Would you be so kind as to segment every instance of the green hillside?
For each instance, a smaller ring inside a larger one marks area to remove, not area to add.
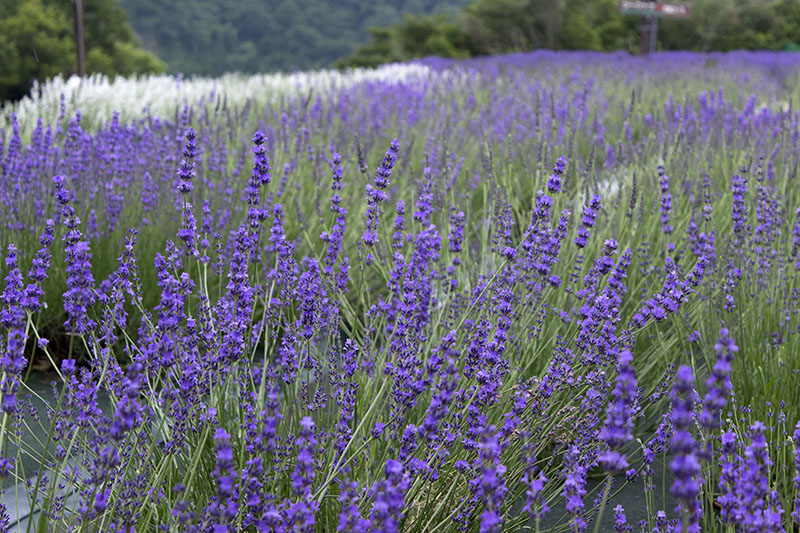
[[[350,54],[360,45],[366,44],[369,39],[368,27],[388,26],[401,20],[404,13],[426,14],[451,12],[467,4],[469,0],[377,0],[366,2],[361,0],[229,0],[222,2],[215,0],[176,0],[172,2],[157,0],[122,0],[123,7],[127,10],[131,25],[145,48],[153,52],[167,64],[170,71],[214,75],[231,71],[254,72],[318,68],[329,66],[337,59]]]

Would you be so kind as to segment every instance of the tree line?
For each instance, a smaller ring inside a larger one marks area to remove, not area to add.
[[[109,75],[167,71],[215,76],[229,71],[250,72],[288,71],[329,67],[373,66],[432,55],[459,58],[531,50],[536,48],[639,51],[639,18],[620,14],[616,0],[375,0],[366,3],[361,0],[176,0],[83,0],[88,73],[101,72]],[[796,0],[685,0],[692,5],[692,17],[688,20],[660,20],[658,47],[664,50],[800,49],[800,2]],[[0,0],[0,100],[15,100],[29,92],[33,80],[76,72],[73,8],[72,0]]]
[[[406,15],[401,22],[389,27],[370,28],[371,41],[336,63],[341,67],[371,66],[432,55],[459,58],[540,49],[577,49],[603,51],[622,50],[638,52],[640,18],[622,14],[617,8],[618,0],[476,0],[454,15]],[[793,0],[683,0],[691,5],[691,18],[687,20],[663,19],[659,21],[658,50],[726,51],[738,49],[755,50],[800,50],[800,2]]]

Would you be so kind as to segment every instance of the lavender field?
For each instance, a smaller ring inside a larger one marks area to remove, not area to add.
[[[18,526],[19,504],[39,511],[26,531],[128,532],[357,531],[796,531],[800,524],[800,112],[800,56],[787,53],[662,53],[643,58],[620,54],[538,52],[457,62],[432,59],[373,70],[224,78],[56,79],[34,88],[33,96],[0,109],[0,244],[4,254],[0,299],[0,467],[3,526]],[[619,493],[640,486],[646,508],[633,513]],[[52,383],[47,398],[32,384],[37,375]]]

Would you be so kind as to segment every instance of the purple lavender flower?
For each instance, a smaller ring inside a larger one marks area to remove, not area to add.
[[[587,493],[585,487],[587,471],[586,467],[581,463],[580,450],[577,445],[572,445],[564,457],[564,469],[565,481],[562,496],[564,497],[567,511],[571,516],[571,524],[573,532],[580,533],[586,530],[587,524],[584,518],[584,504],[583,499]]]
[[[256,449],[264,453],[270,454],[276,452],[278,447],[278,439],[277,432],[278,426],[283,419],[280,410],[278,399],[277,387],[273,386],[267,390],[265,401],[265,405],[260,417],[262,428],[255,440]]]
[[[394,227],[395,232],[393,236],[393,242],[392,247],[396,249],[401,249],[405,243],[404,229],[405,231],[405,202],[398,200],[396,208],[396,213]]]
[[[730,430],[722,434],[721,438],[720,471],[719,483],[720,493],[718,500],[721,508],[720,513],[722,523],[728,526],[733,526],[736,521],[736,510],[739,503],[736,488],[738,476],[738,463],[740,459],[738,455],[738,441],[736,435]]]
[[[297,503],[291,504],[289,510],[292,521],[301,531],[313,531],[315,523],[315,514],[318,508],[318,504],[312,497],[311,491],[314,479],[314,452],[318,443],[315,437],[315,425],[311,417],[304,417],[300,422],[300,432],[296,444],[299,448],[296,465],[291,477],[291,484],[293,492],[298,499]]]
[[[71,196],[64,188],[64,180],[62,176],[58,175],[53,178],[56,189],[56,198],[61,207],[61,216],[67,231],[63,238],[65,247],[67,268],[67,287],[63,295],[64,306],[69,318],[64,324],[68,331],[78,334],[84,334],[95,328],[96,324],[87,314],[89,309],[95,302],[94,279],[91,270],[91,255],[88,243],[82,240],[82,234],[78,228],[80,221],[70,203]]]
[[[522,511],[528,513],[530,519],[538,524],[542,517],[550,510],[546,502],[543,497],[542,492],[548,480],[543,471],[538,470],[535,464],[535,456],[534,454],[535,446],[532,439],[528,435],[522,451],[526,467],[521,482],[526,486],[526,502]]]
[[[343,481],[340,485],[340,493],[338,500],[342,505],[339,517],[339,522],[337,527],[337,531],[359,533],[367,533],[369,526],[369,521],[362,517],[358,505],[358,483],[354,481]]]
[[[257,263],[260,259],[260,253],[258,247],[258,243],[261,231],[261,225],[268,216],[267,211],[259,206],[260,202],[259,189],[263,186],[269,184],[271,180],[270,167],[270,162],[267,154],[266,137],[261,130],[257,130],[252,139],[253,166],[246,190],[247,195],[248,211],[247,215],[249,230],[248,238],[252,241],[250,258],[252,262]]]
[[[554,173],[549,176],[547,183],[547,188],[550,193],[557,193],[561,191],[562,185],[562,177],[566,168],[566,159],[562,156],[555,161]]]
[[[305,339],[311,339],[316,331],[325,329],[328,318],[325,307],[325,298],[321,282],[319,266],[315,258],[309,261],[308,269],[301,274],[298,280],[297,298],[299,305],[300,316],[296,323],[297,329]]]
[[[674,433],[670,445],[674,457],[670,463],[670,468],[675,478],[670,490],[678,502],[677,511],[684,516],[684,522],[690,532],[700,531],[699,520],[702,515],[699,499],[700,487],[702,483],[700,476],[700,464],[695,452],[695,441],[691,433],[693,421],[694,392],[693,388],[694,378],[691,367],[683,365],[678,369],[671,396]]]
[[[258,193],[258,189],[262,186],[269,184],[271,181],[271,172],[270,161],[268,155],[268,149],[266,145],[266,136],[261,130],[257,130],[254,134],[252,138],[253,145],[251,149],[253,156],[253,167],[248,185],[248,202],[251,206],[259,204]]]
[[[234,453],[230,443],[231,435],[222,428],[218,428],[214,435],[216,463],[212,475],[216,483],[216,497],[208,504],[207,511],[214,521],[214,527],[228,532],[227,524],[235,517],[236,511],[235,503],[238,497],[237,474],[234,461]]]
[[[623,507],[621,505],[617,505],[614,509],[615,521],[615,525],[614,525],[616,533],[621,533],[633,531],[633,526],[627,523],[627,521]]]
[[[540,189],[536,194],[534,213],[534,218],[540,222],[546,221],[550,216],[550,209],[553,204],[553,199],[542,191]]]
[[[179,182],[176,189],[184,196],[193,190],[193,180],[196,175],[194,164],[194,159],[196,155],[196,132],[191,127],[186,133],[186,143],[182,153],[184,159],[181,161],[178,172]]]
[[[191,203],[185,201],[182,210],[182,224],[177,234],[179,238],[184,244],[184,251],[187,256],[199,257],[197,245],[198,240],[196,220],[193,213],[193,208]]]
[[[732,190],[733,196],[732,209],[733,231],[737,235],[743,232],[748,220],[748,212],[745,200],[745,196],[748,190],[746,178],[738,174],[733,176],[732,181]],[[746,168],[742,168],[742,174],[746,172]]]
[[[578,248],[583,248],[587,245],[587,241],[590,236],[589,230],[594,226],[599,209],[602,207],[601,198],[599,195],[593,195],[591,201],[584,208],[581,219],[581,225],[578,230],[577,235],[574,242]]]
[[[324,264],[323,271],[328,275],[332,275],[339,254],[342,248],[342,242],[346,226],[346,222],[347,210],[341,206],[342,199],[338,193],[342,188],[342,174],[341,157],[339,153],[334,153],[331,164],[331,168],[333,180],[332,188],[333,192],[331,199],[331,210],[335,215],[335,219],[334,224],[330,231],[323,231],[320,238],[328,244],[328,249],[323,264]]]
[[[388,459],[385,469],[385,479],[379,482],[374,491],[374,500],[370,517],[370,530],[385,533],[393,533],[399,531],[399,522],[402,518],[405,505],[405,496],[410,484],[408,477],[404,472],[402,463],[393,459]]]
[[[452,263],[447,268],[447,273],[450,280],[450,291],[458,290],[459,282],[456,275],[457,269],[461,264],[461,259],[459,255],[462,250],[462,246],[464,239],[464,230],[466,223],[465,215],[463,211],[456,212],[453,207],[450,217],[450,231],[448,237],[448,249],[452,256]]]
[[[628,463],[625,457],[620,451],[632,438],[633,421],[632,417],[634,400],[636,396],[636,381],[632,367],[632,353],[627,349],[623,349],[619,356],[619,372],[615,382],[615,387],[612,394],[612,401],[607,412],[605,424],[599,434],[599,438],[607,443],[609,449],[601,454],[599,461],[604,470],[610,474],[614,475],[628,468]]]
[[[458,371],[454,361],[451,358],[447,363],[446,372],[444,378],[437,388],[428,407],[426,417],[421,427],[424,438],[430,441],[436,438],[440,423],[447,417],[450,412],[449,406],[452,400],[458,381]]]
[[[794,226],[793,239],[793,249],[792,253],[797,259],[795,263],[796,270],[800,270],[800,255],[797,253],[800,252],[800,207],[798,207],[795,212],[796,218],[797,220]]]
[[[793,505],[793,510],[791,515],[795,524],[800,524],[800,422],[798,422],[792,437],[794,445],[794,455],[795,475],[793,479],[793,486],[795,491],[795,495]]]
[[[470,487],[472,491],[485,505],[485,509],[481,516],[480,532],[485,533],[500,531],[502,524],[500,510],[507,489],[503,477],[507,468],[501,463],[500,454],[500,446],[497,440],[494,425],[485,429],[480,446],[479,465],[480,476],[470,481]]]
[[[774,513],[782,513],[779,503],[771,501],[769,483],[769,469],[772,464],[764,432],[766,428],[761,422],[755,422],[750,429],[750,441],[743,454],[736,482],[737,497],[741,507],[737,513],[737,521],[743,525],[745,531],[760,531],[766,528],[771,531],[775,531],[770,523],[774,518]]]
[[[667,517],[666,513],[662,510],[658,510],[655,521],[656,525],[654,532],[663,533],[667,533],[670,522]]]
[[[244,527],[256,526],[257,531],[258,529],[260,520],[264,513],[264,484],[260,481],[263,477],[263,463],[261,457],[256,457],[248,460],[241,476],[246,497],[247,514],[242,522]]]
[[[42,288],[42,284],[47,277],[47,273],[50,266],[51,256],[49,249],[54,239],[54,233],[55,221],[47,218],[46,227],[39,240],[41,246],[34,257],[28,275],[31,282],[24,289],[23,307],[32,312],[38,311],[41,306],[41,300],[44,296],[44,292]]]
[[[17,263],[16,247],[12,244],[8,246],[8,250],[5,261],[8,271],[5,281],[5,286],[0,298],[3,307],[0,313],[0,324],[7,331],[6,342],[0,358],[0,368],[3,372],[3,377],[0,383],[0,392],[2,396],[2,404],[0,408],[5,413],[14,413],[16,409],[16,394],[19,387],[21,373],[27,364],[24,353],[26,340],[26,316],[22,305],[24,297],[24,287],[21,273]]]
[[[335,445],[339,454],[343,454],[351,436],[351,424],[354,417],[355,406],[359,384],[353,378],[358,368],[357,364],[359,347],[352,339],[347,339],[343,347],[341,358],[341,370],[334,382],[336,386],[336,402],[340,409],[336,429],[337,436]]]
[[[659,165],[657,170],[662,194],[661,199],[661,212],[662,232],[665,234],[673,233],[674,229],[669,222],[669,216],[672,209],[671,200],[672,202],[672,196],[670,192],[669,182],[669,178],[665,173],[663,166]]]
[[[378,228],[380,216],[380,204],[388,198],[386,191],[389,185],[389,179],[396,161],[399,148],[399,143],[398,139],[394,139],[385,155],[381,166],[377,169],[374,181],[374,187],[367,184],[368,205],[366,218],[367,218],[365,231],[362,237],[363,242],[368,246],[374,246],[378,241]]]
[[[706,432],[710,433],[720,428],[720,413],[727,403],[727,396],[732,388],[730,380],[731,365],[738,348],[730,336],[727,329],[721,328],[720,337],[715,346],[717,360],[706,383],[708,390],[703,402],[703,409],[699,418],[700,425]]]
[[[431,168],[426,166],[423,170],[424,178],[422,185],[422,191],[416,203],[416,209],[413,214],[413,219],[423,227],[427,227],[430,223],[430,217],[433,212],[432,201],[433,203],[432,185]]]

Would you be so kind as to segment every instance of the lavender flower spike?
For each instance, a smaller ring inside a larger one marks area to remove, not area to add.
[[[700,488],[703,482],[700,476],[700,464],[695,452],[695,441],[690,431],[693,423],[694,389],[693,391],[694,377],[691,367],[684,365],[677,370],[675,382],[671,395],[674,432],[670,447],[674,457],[670,463],[670,467],[675,479],[671,487],[672,494],[678,502],[678,510],[683,517],[684,531],[691,533],[700,531],[699,520],[702,515],[699,500]]]
[[[180,180],[177,186],[177,190],[182,194],[185,195],[192,191],[193,187],[192,181],[196,174],[194,163],[194,158],[196,155],[196,132],[191,127],[186,134],[187,141],[182,154],[184,158],[179,165],[178,175]]]
[[[604,470],[611,474],[616,474],[628,468],[628,463],[624,455],[620,451],[624,445],[632,439],[633,419],[632,421],[633,403],[636,393],[636,381],[632,367],[632,354],[628,349],[624,349],[619,355],[619,373],[616,379],[612,402],[607,412],[605,424],[598,436],[608,445],[609,449],[600,456],[599,461]]]

